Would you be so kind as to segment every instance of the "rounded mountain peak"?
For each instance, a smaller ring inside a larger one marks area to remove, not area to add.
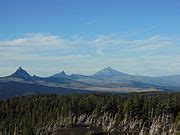
[[[123,73],[113,69],[109,66],[100,71],[95,73],[93,76],[96,77],[101,77],[99,78],[104,77],[112,77],[121,76],[125,76],[128,74]]]
[[[109,66],[103,69],[104,70],[109,71],[113,71],[113,69]]]

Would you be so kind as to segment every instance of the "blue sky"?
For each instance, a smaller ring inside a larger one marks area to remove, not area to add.
[[[60,71],[64,70],[69,73],[91,74],[105,67],[110,66],[120,71],[132,74],[157,76],[162,75],[167,75],[180,74],[180,30],[179,26],[180,22],[180,0],[12,0],[0,0],[0,76],[8,75],[12,72],[19,66],[26,68],[30,73],[42,76],[47,76]]]

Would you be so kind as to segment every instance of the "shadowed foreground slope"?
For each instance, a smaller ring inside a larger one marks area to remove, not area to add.
[[[87,91],[89,90],[84,91],[84,90],[75,89],[59,87],[44,86],[36,84],[31,84],[15,82],[11,81],[13,82],[0,82],[0,99],[6,99],[10,97],[19,96],[31,95],[36,94],[59,94],[63,95],[64,94],[77,93],[82,94],[89,93],[93,93],[93,91]]]

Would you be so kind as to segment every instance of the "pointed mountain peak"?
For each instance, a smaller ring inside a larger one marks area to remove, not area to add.
[[[18,70],[22,70],[22,67],[18,67],[17,71]]]
[[[19,71],[24,71],[26,70],[21,67],[18,67],[16,71],[16,72]]]
[[[60,78],[58,77],[66,77],[67,76],[65,72],[66,71],[62,71],[62,72],[56,74],[50,77]]]
[[[65,71],[63,71],[59,73],[60,75],[65,76],[66,76],[66,75]]]
[[[113,69],[109,66],[105,68],[100,71],[99,71],[92,76],[97,77],[101,77],[99,78],[104,77],[110,77],[123,76],[128,74],[123,73]]]
[[[27,70],[25,70],[21,67],[20,67],[16,70],[17,71],[10,76],[21,78],[27,78],[31,76],[25,71]]]

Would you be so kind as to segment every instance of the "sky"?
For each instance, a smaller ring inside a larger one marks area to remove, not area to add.
[[[89,75],[109,66],[119,71],[135,75],[161,76],[172,75],[180,75],[180,0],[0,0],[0,76],[5,76],[11,74],[20,66],[27,70],[31,75],[35,74],[41,76],[48,76],[63,70],[69,74],[73,73]]]

